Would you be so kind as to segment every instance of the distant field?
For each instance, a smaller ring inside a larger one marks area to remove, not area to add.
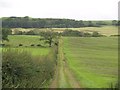
[[[96,31],[102,34],[107,36],[114,35],[118,35],[118,27],[112,26],[104,26],[102,27],[90,27],[76,28],[68,28],[68,29],[81,31],[86,32],[91,32]],[[65,28],[61,28],[61,30],[57,29],[54,30],[56,31],[63,32],[61,31],[65,30]]]
[[[118,38],[116,37],[109,37],[91,38],[80,38],[70,37],[68,38],[63,38],[64,44],[64,48],[63,48],[66,60],[67,60],[69,67],[74,74],[76,78],[79,82],[82,87],[89,88],[103,88],[110,87],[111,83],[113,83],[113,84],[117,81],[118,69]]]
[[[9,47],[13,49],[24,50],[29,52],[33,55],[36,56],[41,55],[45,55],[49,53],[50,49],[49,47],[44,48],[42,47],[37,46],[39,44],[43,44],[43,42],[40,42],[39,38],[40,40],[40,36],[25,35],[11,35],[7,38],[9,38],[9,42],[3,42],[6,44],[9,46],[11,46]],[[23,44],[23,46],[19,46],[19,44]],[[35,46],[31,46],[33,43]]]
[[[9,37],[9,42],[3,42],[6,44],[12,46],[19,46],[19,44],[23,44],[23,46],[31,46],[33,43],[36,47],[38,44],[45,44],[41,41],[40,40],[40,36],[30,35],[9,35],[8,39]]]
[[[43,55],[41,56],[46,55],[49,53],[50,49],[51,48],[38,48],[26,47],[28,48],[24,47],[20,47],[18,48],[10,48],[11,49],[15,49],[21,51],[26,51],[34,56],[40,56]],[[8,48],[3,48],[3,50],[8,49]]]
[[[53,29],[49,28],[30,28],[26,29],[20,28],[14,28],[11,30],[15,31],[13,30],[27,31],[33,30],[38,33],[40,31],[52,30],[56,32],[62,32],[67,29],[76,30],[86,32],[90,32],[97,31],[102,34],[107,36],[114,35],[118,35],[118,27],[114,26],[104,26],[102,27],[88,27],[74,28],[51,28]]]

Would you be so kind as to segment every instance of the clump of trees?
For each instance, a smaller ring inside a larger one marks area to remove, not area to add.
[[[106,21],[85,21],[81,20],[67,19],[56,19],[48,18],[44,19],[40,18],[31,18],[27,16],[23,17],[3,17],[2,20],[2,25],[3,27],[16,28],[72,28],[87,27],[99,27],[103,25],[117,25],[118,21],[116,20],[111,21],[111,23],[109,23]]]
[[[7,40],[5,41],[9,41],[8,36],[8,35],[12,34],[12,30],[9,28],[2,28],[2,41]]]
[[[102,35],[96,31],[94,31],[91,33],[85,32],[74,30],[68,30],[68,29],[64,31],[60,34],[63,36],[68,36],[81,37],[99,37],[104,36]]]
[[[42,38],[40,38],[40,40],[44,40],[45,42],[45,43],[49,44],[49,47],[53,46],[51,45],[53,44],[58,45],[58,41],[57,43],[58,40],[57,40],[59,37],[59,33],[51,31],[47,31],[45,32],[41,32],[40,35]]]

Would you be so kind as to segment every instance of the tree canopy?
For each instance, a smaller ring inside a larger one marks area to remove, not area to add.
[[[9,28],[7,27],[12,28],[72,28],[87,27],[98,27],[104,25],[116,25],[117,21],[116,20],[110,21],[85,21],[81,20],[67,19],[61,19],[45,18],[31,18],[27,16],[23,17],[3,17],[2,20],[2,27]]]

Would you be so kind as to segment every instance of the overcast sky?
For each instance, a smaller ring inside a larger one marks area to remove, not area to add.
[[[118,1],[120,0],[0,0],[0,17],[17,16],[28,16],[38,18],[66,18],[80,20],[109,20],[118,19]]]

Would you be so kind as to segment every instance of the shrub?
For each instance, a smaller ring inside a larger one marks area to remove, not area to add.
[[[111,37],[119,37],[120,35],[111,35]]]
[[[44,56],[40,56],[36,57],[33,56],[29,53],[23,50],[17,49],[5,49],[3,50],[3,54],[2,71],[3,71],[2,76],[2,87],[5,88],[39,88],[44,87],[44,86],[46,83],[47,82],[53,77],[55,69],[56,61],[56,56],[57,56],[55,52],[55,49],[53,48],[48,55]]]
[[[1,46],[5,46],[5,44],[3,43],[1,44],[0,45]]]
[[[37,46],[43,46],[41,44],[37,44]]]
[[[74,36],[78,37],[81,36],[82,37],[84,33],[79,31],[71,30],[65,30],[64,32],[63,30],[62,36]]]
[[[85,34],[84,32],[84,37],[91,37],[93,35],[90,33],[86,32]]]
[[[33,44],[31,44],[31,46],[36,46]]]
[[[23,44],[19,44],[19,46],[23,46]]]
[[[98,32],[94,31],[92,35],[92,37],[100,37],[101,36]]]

